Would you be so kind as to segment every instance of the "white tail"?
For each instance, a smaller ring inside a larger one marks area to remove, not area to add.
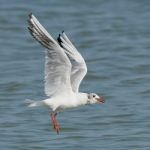
[[[36,101],[28,99],[27,100],[26,98],[25,103],[28,104],[28,107],[36,107],[44,105],[43,104],[43,102],[41,101]]]

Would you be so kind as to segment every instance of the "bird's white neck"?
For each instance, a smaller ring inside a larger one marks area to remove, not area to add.
[[[77,105],[84,105],[88,103],[88,94],[86,93],[78,93],[77,96]]]

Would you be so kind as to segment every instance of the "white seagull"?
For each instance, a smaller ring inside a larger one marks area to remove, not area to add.
[[[29,107],[33,107],[42,105],[49,106],[47,107],[51,109],[50,118],[51,116],[51,121],[55,131],[56,131],[58,135],[60,130],[60,126],[56,120],[56,116],[58,112],[68,108],[71,108],[76,107],[82,105],[98,103],[104,103],[104,101],[103,97],[101,97],[94,93],[85,93],[79,92],[79,87],[82,80],[86,74],[87,73],[87,69],[86,64],[83,58],[71,42],[64,32],[64,30],[58,37],[56,42],[52,37],[40,23],[35,16],[31,13],[29,16],[28,23],[29,24],[28,28],[32,36],[41,44],[45,47],[47,48],[45,62],[45,91],[46,95],[50,98],[40,101],[34,101],[30,100],[29,105]]]

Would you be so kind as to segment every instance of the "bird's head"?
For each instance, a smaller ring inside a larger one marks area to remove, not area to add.
[[[88,104],[100,103],[104,103],[105,101],[103,97],[101,97],[94,93],[89,93],[88,96]]]

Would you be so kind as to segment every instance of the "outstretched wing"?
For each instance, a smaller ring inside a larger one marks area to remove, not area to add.
[[[31,14],[30,13],[28,23],[29,21],[29,26],[28,28],[32,36],[40,43],[47,48],[46,58],[45,63],[45,92],[47,96],[54,96],[59,94],[62,92],[68,92],[68,90],[72,90],[70,82],[71,66],[70,60],[69,59],[62,48],[59,45],[51,36],[39,22],[33,14]]]
[[[71,81],[72,89],[74,92],[78,92],[79,91],[79,87],[82,80],[86,74],[87,72],[87,67],[85,62],[82,56],[81,55],[74,46],[71,42],[67,36],[63,31],[61,35],[59,33],[59,38],[58,36],[57,40],[59,44],[65,51],[65,52],[69,58],[72,64],[71,75]]]

